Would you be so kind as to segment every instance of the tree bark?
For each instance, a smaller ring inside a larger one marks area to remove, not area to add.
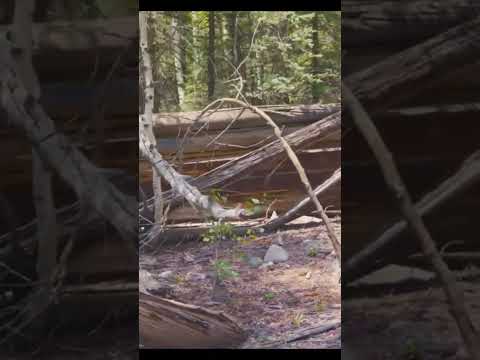
[[[192,180],[190,184],[201,190],[222,184],[228,181],[234,182],[239,180],[239,175],[244,174],[254,169],[254,167],[283,153],[284,149],[279,140],[277,140],[232,161]],[[285,139],[293,149],[303,148],[317,142],[323,138],[330,136],[340,130],[341,122],[341,113],[337,112],[329,116],[299,130],[285,137]],[[163,193],[164,201],[169,202],[181,200],[182,197],[169,190]],[[149,199],[148,206],[152,205],[152,199]],[[143,204],[140,204],[140,211],[142,211]]]
[[[153,131],[153,114],[155,94],[155,89],[152,85],[153,81],[153,76],[151,60],[148,45],[148,17],[146,12],[142,11],[139,16],[140,26],[140,41],[142,64],[144,83],[144,112],[140,119],[139,129],[140,133],[144,133],[152,147],[156,147],[156,140]],[[163,212],[162,189],[160,175],[153,169],[153,192],[155,201],[154,204],[154,215],[155,223],[162,224]]]
[[[184,43],[182,40],[183,35],[182,34],[185,30],[183,29],[184,25],[183,17],[181,13],[182,12],[178,12],[172,16],[171,24],[172,36],[172,42],[174,53],[174,60],[176,76],[177,94],[178,101],[178,105],[181,107],[184,102],[184,82],[185,76],[184,72],[185,64],[185,54]]]
[[[11,44],[2,40],[0,48],[0,76],[3,88],[9,91],[4,91],[0,104],[8,115],[9,121],[15,126],[23,130],[45,163],[56,171],[64,181],[72,187],[79,198],[85,200],[108,221],[114,225],[136,257],[137,225],[137,218],[138,208],[134,199],[126,196],[121,193],[98,173],[96,168],[61,134],[55,131],[54,123],[45,113],[39,104],[28,92],[18,77],[18,71],[11,56]]]
[[[207,73],[208,79],[208,99],[213,100],[215,89],[215,69],[216,65],[215,54],[215,11],[210,11],[208,15],[209,32],[208,39],[208,65],[207,69],[208,75]]]
[[[429,40],[408,49],[386,59],[371,67],[347,77],[344,82],[352,89],[352,91],[371,113],[376,113],[404,100],[415,96],[427,87],[431,86],[436,74],[443,74],[455,69],[478,62],[478,44],[480,40],[480,16],[471,21],[458,26]]]
[[[359,2],[348,0],[342,2],[342,46],[348,47],[362,47],[366,44],[373,45],[391,45],[393,41],[397,47],[399,44],[412,45],[446,30],[451,27],[472,19],[480,14],[480,4],[474,0],[444,0],[440,1],[422,0],[417,0],[405,2],[372,0]]]
[[[247,337],[243,329],[238,325],[234,319],[221,312],[211,311],[198,306],[185,304],[174,301],[156,297],[140,292],[139,307],[139,320],[140,346],[148,348],[235,348],[245,341]]]
[[[228,125],[241,113],[238,119],[229,127],[232,129],[245,128],[259,126],[265,126],[265,122],[256,114],[248,109],[235,108],[219,109],[214,112],[205,114],[202,118],[196,120],[202,112],[165,113],[153,114],[153,121],[154,131],[163,136],[167,134],[177,136],[179,131],[183,131],[195,122],[199,128],[208,124],[208,130],[222,130]],[[278,125],[294,126],[299,125],[304,125],[310,122],[314,122],[340,111],[340,104],[326,104],[324,105],[275,106],[258,107],[265,111]]]
[[[455,278],[442,258],[435,243],[413,203],[390,152],[369,116],[348,87],[342,86],[342,93],[351,111],[356,126],[367,142],[379,164],[384,178],[407,222],[419,241],[425,256],[430,262],[436,274],[440,280],[451,311],[470,356],[475,360],[480,360],[480,338],[465,304],[464,293],[456,282]]]
[[[315,11],[312,20],[312,73],[315,79],[320,73],[320,63],[319,59],[320,53],[320,48],[318,32],[320,27],[319,20],[319,15],[317,11]],[[312,101],[315,102],[319,101],[320,93],[320,86],[316,83],[312,83]]]

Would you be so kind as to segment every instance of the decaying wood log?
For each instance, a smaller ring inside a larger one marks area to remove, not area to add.
[[[414,204],[389,150],[385,144],[376,127],[363,107],[347,86],[342,85],[342,93],[351,111],[355,125],[367,142],[379,164],[386,182],[408,224],[418,239],[424,254],[431,264],[441,282],[451,313],[455,320],[468,352],[472,359],[480,360],[480,337],[473,323],[470,312],[466,304],[463,290],[457,283],[455,278],[442,258],[436,244]]]
[[[132,249],[132,256],[136,256],[136,248],[135,243],[137,236],[137,205],[133,198],[126,196],[118,191],[112,184],[97,173],[95,167],[61,134],[55,131],[54,123],[45,113],[40,105],[28,92],[18,77],[17,70],[11,55],[11,44],[3,40],[0,49],[0,77],[4,90],[1,105],[6,112],[11,123],[24,132],[40,155],[43,161],[56,171],[61,178],[73,188],[79,197],[89,202],[92,206],[97,211],[116,227],[122,237]]]
[[[240,180],[242,175],[254,170],[254,167],[285,152],[279,140],[277,140],[239,158],[235,159],[208,172],[192,180],[190,184],[201,190],[229,182],[230,184]],[[303,148],[313,144],[335,133],[339,132],[341,123],[341,111],[327,117],[301,129],[285,137],[285,140],[295,149]],[[163,193],[163,196],[166,202],[178,201],[182,198],[170,190]],[[153,205],[153,199],[146,201],[149,208]],[[140,211],[143,212],[143,202],[140,205]]]
[[[154,168],[158,176],[162,176],[169,184],[174,191],[187,201],[194,208],[208,216],[212,216],[217,219],[238,219],[243,214],[243,210],[238,207],[234,209],[226,209],[209,197],[203,194],[194,186],[185,180],[167,161],[163,159],[161,155],[146,136],[145,132],[141,128],[142,122],[140,122],[139,143],[140,153],[147,158]],[[158,201],[154,195],[153,200],[154,202]]]
[[[467,189],[480,181],[480,151],[477,151],[466,159],[458,171],[439,185],[435,189],[428,193],[419,201],[414,205],[420,215],[424,216]],[[404,219],[393,224],[376,239],[346,261],[342,268],[343,274],[346,281],[357,278],[373,267],[372,256],[379,256],[379,253],[385,251],[400,234],[408,228],[408,224]]]
[[[310,197],[306,197],[295,206],[281,216],[266,223],[263,227],[266,231],[271,231],[288,222],[292,220],[299,215],[302,209],[311,201]],[[339,182],[341,178],[341,169],[337,169],[327,180],[320,185],[315,188],[313,192],[317,197],[323,192]]]
[[[352,1],[348,0],[342,2],[342,45],[349,47],[371,45],[378,45],[406,43],[408,44],[417,43],[446,30],[451,27],[472,19],[480,13],[480,4],[474,0],[443,0],[439,1],[423,0],[417,0],[404,2],[371,0],[367,1]]]
[[[276,106],[266,107],[261,107],[278,125],[295,126],[302,125],[322,119],[340,110],[339,104],[327,104],[325,105]],[[197,121],[198,128],[208,123],[207,127],[209,131],[216,130],[222,130],[233,120],[239,115],[239,117],[231,127],[231,129],[247,128],[265,126],[265,122],[256,114],[250,110],[238,108],[232,108],[228,109],[220,109],[211,113],[207,112],[202,118]],[[197,119],[201,112],[187,112],[185,113],[165,113],[155,114],[153,119],[155,131],[159,136],[173,135],[177,136],[181,130],[185,130],[189,126]]]
[[[102,69],[112,63],[120,51],[129,46],[130,42],[138,40],[138,17],[129,17],[79,21],[62,21],[47,23],[37,23],[33,25],[33,39],[34,61],[37,71],[41,74],[48,74],[50,79],[56,77],[63,81],[65,77],[65,70],[70,69],[81,70],[82,75],[90,74],[96,65]],[[138,50],[134,47],[129,55],[131,62],[138,61]],[[7,33],[10,29],[11,25],[1,25],[0,33]],[[78,72],[69,72],[70,78],[78,76]]]
[[[234,319],[223,313],[205,309],[198,306],[185,304],[153,296],[140,292],[139,303],[139,320],[140,346],[148,348],[236,348],[246,339],[246,334]]]
[[[348,76],[345,82],[356,96],[365,104],[366,108],[376,112],[384,110],[390,106],[416,95],[427,87],[432,85],[432,81],[439,79],[432,74],[440,75],[461,67],[472,64],[478,61],[478,44],[480,40],[480,33],[478,29],[480,25],[480,16],[471,21],[458,26],[430,39],[386,59],[377,64],[357,73]]]

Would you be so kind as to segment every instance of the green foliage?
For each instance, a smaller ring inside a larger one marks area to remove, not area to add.
[[[298,312],[292,315],[291,324],[296,327],[298,327],[302,324],[305,319],[304,314],[300,312]]]
[[[220,189],[212,188],[209,193],[210,197],[215,201],[219,203],[224,204],[227,202],[228,198],[224,195]]]
[[[318,253],[317,249],[312,247],[313,248],[310,248],[307,255],[310,257],[314,257],[318,255]]]
[[[217,277],[220,281],[223,281],[227,279],[236,277],[240,274],[233,270],[231,263],[225,260],[216,260],[213,265],[215,273]]]
[[[265,301],[269,301],[273,300],[276,296],[276,294],[272,292],[267,292],[263,294],[263,298]]]
[[[247,229],[243,236],[235,234],[234,227],[231,223],[227,223],[220,221],[217,222],[213,222],[212,226],[203,234],[201,240],[208,243],[215,243],[220,241],[233,240],[245,244],[250,241],[256,239],[256,235],[255,231],[251,229]]]
[[[229,239],[238,240],[239,237],[233,232],[234,226],[230,223],[225,223],[221,221],[213,222],[213,226],[208,229],[202,236],[202,241],[205,242],[216,243],[214,242],[229,240]]]
[[[207,104],[208,61],[213,61],[215,68],[215,98],[237,96],[239,89],[251,104],[311,103],[340,101],[340,63],[341,55],[340,12],[284,11],[251,11],[247,12],[215,11],[215,52],[211,58],[208,53],[208,40],[209,34],[208,21],[209,11],[179,12],[151,12],[151,29],[154,75],[155,79],[160,81],[161,85],[156,95],[157,108],[167,111],[181,110],[186,111],[197,110]],[[183,65],[184,83],[179,85],[176,73],[175,58],[180,59]],[[177,30],[181,36],[180,43],[175,43],[172,24],[172,18],[177,18]],[[178,91],[181,86],[184,92],[183,102],[179,104]],[[234,53],[243,65],[236,70]],[[237,26],[235,33],[232,23],[236,12]],[[240,73],[242,77],[242,82],[238,79]]]

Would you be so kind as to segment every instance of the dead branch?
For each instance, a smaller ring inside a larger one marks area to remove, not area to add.
[[[228,181],[230,185],[239,180],[248,172],[253,170],[256,166],[276,157],[283,153],[284,149],[279,139],[273,142],[218,167],[192,180],[190,184],[201,190],[224,184]],[[289,135],[285,136],[285,140],[289,143],[292,148],[297,149],[304,148],[323,139],[339,132],[341,128],[341,112],[337,112],[329,116],[303,128]],[[174,203],[181,200],[181,196],[170,190],[163,193],[165,202]],[[153,199],[149,199],[147,203],[150,208],[153,204]],[[144,207],[144,203],[140,203],[140,211],[142,212]]]
[[[289,144],[282,135],[280,129],[272,119],[262,110],[236,99],[228,98],[217,100],[218,101],[227,102],[239,105],[249,109],[262,117],[274,130],[275,135],[279,140],[296,169],[302,182],[305,187],[307,192],[320,214],[320,215],[326,226],[329,237],[339,262],[341,265],[341,246],[330,223],[330,221],[318,199],[314,193],[305,171],[299,161],[298,157]]]
[[[443,182],[432,191],[423,196],[422,199],[415,204],[416,211],[423,216],[429,213],[467,189],[480,181],[480,150],[467,157],[457,172]],[[342,270],[344,275],[344,279],[348,281],[356,277],[363,272],[365,267],[372,263],[372,258],[388,246],[404,231],[408,228],[408,223],[404,220],[400,220],[392,225],[386,230],[375,240],[350,258],[344,264]]]
[[[2,91],[1,105],[7,114],[10,123],[24,131],[27,137],[38,152],[45,163],[56,171],[64,181],[74,189],[78,197],[86,201],[108,221],[116,228],[131,250],[133,255],[137,253],[137,204],[135,200],[121,193],[109,182],[104,179],[93,165],[60,133],[55,130],[54,123],[45,113],[42,107],[29,93],[19,78],[17,67],[11,56],[13,46],[5,40],[0,40],[0,75]]]
[[[51,174],[38,153],[34,148],[32,152],[33,162],[33,192],[35,208],[38,219],[37,238],[38,247],[37,260],[37,272],[39,281],[44,283],[46,287],[41,287],[36,298],[31,301],[31,312],[38,313],[44,304],[49,304],[49,294],[52,290],[52,283],[57,261],[57,250],[58,242],[56,212],[53,196]],[[27,90],[37,101],[40,97],[40,88],[37,77],[32,64],[32,17],[35,5],[34,0],[17,0],[15,6],[13,33],[13,43],[21,50],[12,54],[18,66],[18,73]],[[43,327],[43,322],[38,324]]]
[[[201,193],[198,189],[187,182],[167,161],[163,159],[161,155],[158,151],[149,141],[142,130],[140,130],[139,141],[140,153],[151,163],[158,175],[163,177],[167,181],[174,191],[186,199],[192,207],[217,219],[237,219],[243,214],[244,210],[239,208],[231,209],[225,209],[209,197]]]
[[[395,164],[392,156],[378,131],[363,107],[347,86],[342,86],[342,93],[351,111],[354,123],[367,142],[379,164],[386,182],[393,194],[404,216],[420,242],[425,255],[430,261],[443,286],[445,294],[449,302],[451,311],[459,328],[467,349],[473,359],[480,360],[480,339],[472,322],[464,301],[464,294],[458,286],[454,277],[443,260],[432,238],[421,217],[417,212]]]
[[[163,136],[166,134],[173,135],[177,135],[180,129],[184,130],[188,127],[203,127],[207,122],[209,131],[216,130],[221,130],[228,126],[238,115],[238,120],[229,127],[233,129],[255,127],[265,125],[264,121],[259,115],[248,109],[240,108],[228,108],[226,109],[218,109],[214,112],[205,113],[199,112],[169,113],[165,113],[153,114],[153,122],[154,130]],[[264,109],[267,114],[279,125],[304,125],[310,122],[317,121],[339,111],[341,107],[337,104],[318,105],[300,106],[264,106],[259,108]]]
[[[262,226],[265,231],[272,231],[297,217],[299,213],[303,210],[305,206],[311,202],[311,197],[307,197],[302,200],[296,205],[281,216],[268,222]],[[337,169],[331,176],[320,185],[312,191],[317,197],[323,192],[327,190],[337,183],[341,180],[341,169]]]
[[[314,336],[339,328],[342,324],[338,322],[334,322],[326,325],[315,326],[307,329],[303,330],[300,334],[294,335],[286,339],[287,340],[272,342],[274,343],[263,344],[262,347],[267,348],[275,348],[285,344],[307,339]]]
[[[478,44],[480,40],[480,33],[478,29],[480,25],[480,16],[471,21],[453,28],[441,34],[386,59],[366,69],[348,76],[345,82],[364,104],[366,108],[376,112],[387,109],[392,105],[414,96],[432,84],[436,77],[434,74],[444,74],[453,69],[474,63],[478,60]]]
[[[216,348],[235,347],[246,340],[246,334],[234,319],[221,312],[217,312],[200,307],[148,295],[140,292],[139,305],[139,318],[140,346],[150,348]]]

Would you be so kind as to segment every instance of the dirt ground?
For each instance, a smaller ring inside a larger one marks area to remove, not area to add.
[[[431,360],[436,359],[466,359],[466,354],[455,322],[449,313],[445,295],[440,287],[437,286],[402,294],[389,295],[373,298],[359,298],[343,300],[342,304],[343,320],[343,348],[353,355],[344,358],[348,360],[358,359],[354,354],[361,353],[361,358],[374,360],[381,359]],[[466,304],[471,314],[473,323],[478,327],[480,323],[480,280],[459,283],[464,288]]]
[[[173,246],[164,246],[154,254],[142,256],[140,265],[141,271],[150,273],[154,279],[167,271],[171,271],[173,291],[167,297],[183,302],[201,306],[218,311],[222,311],[236,319],[241,326],[249,333],[249,337],[241,348],[263,348],[267,347],[294,348],[341,348],[341,291],[339,281],[340,272],[324,225],[317,225],[309,228],[291,229],[260,237],[245,244],[232,241],[224,241],[217,246],[200,242],[187,242]],[[225,281],[228,295],[224,301],[212,300],[213,290],[213,272],[212,261],[216,258],[230,261],[233,270],[239,274]],[[270,268],[254,268],[248,264],[247,256],[257,256],[263,259],[268,248],[280,235],[283,240],[283,248],[289,253],[289,259]],[[316,326],[322,326],[328,324],[338,324],[333,329],[300,341],[285,343],[285,340]],[[314,256],[307,256],[302,241],[320,239],[323,248]],[[340,218],[336,218],[334,224],[336,233],[340,237]],[[140,275],[141,288],[150,286]]]

